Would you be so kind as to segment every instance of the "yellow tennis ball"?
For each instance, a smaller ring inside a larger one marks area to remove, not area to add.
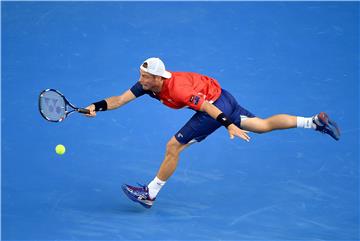
[[[64,145],[60,144],[56,146],[55,150],[58,155],[63,155],[64,154],[66,150]]]

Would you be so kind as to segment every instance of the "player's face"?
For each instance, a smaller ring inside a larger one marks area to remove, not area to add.
[[[159,79],[161,79],[161,77],[152,75],[141,70],[140,71],[140,77],[139,81],[142,86],[144,90],[150,90],[155,91],[159,89],[159,86],[161,89],[161,86],[159,82]]]

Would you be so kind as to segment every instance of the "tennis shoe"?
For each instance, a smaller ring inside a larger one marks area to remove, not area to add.
[[[131,199],[132,201],[137,202],[146,208],[151,208],[155,200],[155,198],[153,199],[151,199],[149,195],[149,191],[147,186],[141,185],[138,187],[132,186],[125,184],[123,186],[122,184],[122,189],[127,196],[127,197]]]
[[[338,141],[340,138],[340,130],[337,124],[332,120],[329,117],[325,112],[322,112],[314,116],[313,117],[313,122],[316,126],[316,128],[315,130],[320,132],[326,134],[330,135],[331,137]]]

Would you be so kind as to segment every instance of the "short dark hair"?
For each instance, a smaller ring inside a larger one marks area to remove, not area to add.
[[[142,66],[142,67],[147,68],[148,67],[148,63],[146,62],[144,62]]]

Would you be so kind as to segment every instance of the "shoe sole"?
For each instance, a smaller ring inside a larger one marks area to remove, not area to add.
[[[330,130],[331,130],[334,135],[335,136],[331,136],[335,139],[338,140],[340,139],[340,130],[336,122],[332,121],[329,117],[328,120],[328,125],[327,125]]]

